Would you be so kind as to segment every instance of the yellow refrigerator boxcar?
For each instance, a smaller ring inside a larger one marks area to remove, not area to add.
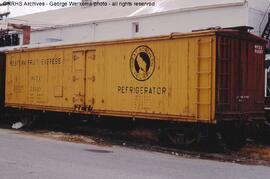
[[[10,107],[51,111],[70,112],[99,115],[122,116],[136,118],[145,118],[166,120],[215,123],[215,112],[216,50],[216,31],[205,31],[187,34],[174,34],[167,36],[139,39],[57,46],[50,47],[22,49],[8,52],[6,60],[6,75],[5,106]]]

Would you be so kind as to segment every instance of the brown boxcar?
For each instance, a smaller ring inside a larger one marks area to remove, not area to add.
[[[211,30],[184,34],[174,34],[158,37],[83,44],[56,46],[52,47],[21,49],[7,52],[5,105],[8,107],[79,113],[99,115],[119,116],[191,122],[216,123],[220,120],[235,119],[264,119],[264,59],[265,41],[249,33],[237,30]]]
[[[217,88],[216,95],[217,93],[216,116],[223,119],[235,117],[247,119],[264,119],[264,78],[265,45],[266,42],[262,39],[253,35],[239,31],[233,31],[226,32],[218,31],[217,48]]]

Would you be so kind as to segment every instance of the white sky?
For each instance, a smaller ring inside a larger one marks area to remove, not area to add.
[[[49,4],[42,6],[26,6],[24,5],[20,6],[18,5],[14,6],[14,5],[9,6],[9,10],[11,14],[10,15],[9,17],[21,16],[22,15],[34,13],[43,11],[47,11],[49,10],[61,8],[61,6],[51,6],[49,3],[52,2],[79,2],[82,0],[10,0],[8,1],[19,2],[23,4],[26,2],[44,2]],[[7,9],[8,8],[4,6],[0,6],[0,12],[5,12]],[[0,4],[3,4],[1,3],[5,2],[9,0],[0,0]]]

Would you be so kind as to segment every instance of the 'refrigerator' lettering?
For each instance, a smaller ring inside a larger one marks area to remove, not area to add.
[[[140,87],[124,86],[118,86],[117,89],[118,93],[123,94],[140,94],[145,95],[143,94],[156,95],[165,95],[167,92],[167,88],[165,87]]]

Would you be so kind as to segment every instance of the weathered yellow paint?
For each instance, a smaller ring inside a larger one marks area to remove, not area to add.
[[[111,42],[86,44],[15,51],[7,53],[6,97],[5,102],[6,106],[56,111],[90,113],[101,115],[110,115],[159,119],[182,121],[190,121],[215,122],[215,87],[216,65],[216,38],[215,31],[181,35],[175,35],[153,38]],[[138,54],[145,51],[150,60],[140,61]],[[153,73],[149,74],[152,67]]]

